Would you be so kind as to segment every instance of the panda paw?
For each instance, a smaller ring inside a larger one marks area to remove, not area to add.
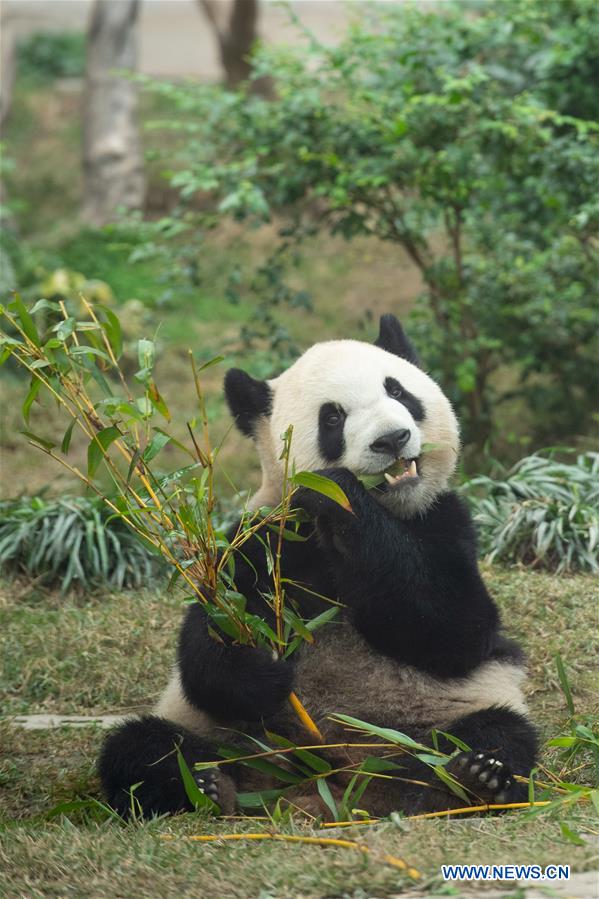
[[[515,785],[514,777],[509,767],[499,760],[491,753],[472,751],[459,753],[448,766],[448,770],[467,791],[488,804],[501,804],[511,800]]]
[[[201,792],[218,805],[220,805],[220,800],[219,779],[220,775],[217,768],[208,768],[195,772],[193,775],[194,780]]]

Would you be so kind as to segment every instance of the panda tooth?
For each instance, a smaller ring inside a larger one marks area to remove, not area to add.
[[[397,482],[398,478],[394,477],[387,472],[384,473],[385,478],[390,485],[394,485]]]
[[[417,461],[413,460],[410,463],[409,467],[408,472],[411,477],[416,477],[418,476],[418,472],[416,462]]]

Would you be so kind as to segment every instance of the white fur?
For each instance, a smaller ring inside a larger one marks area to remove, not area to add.
[[[303,354],[290,368],[268,383],[273,395],[271,416],[257,425],[255,437],[262,467],[263,482],[252,503],[253,508],[278,501],[281,494],[283,464],[280,459],[285,431],[292,425],[291,459],[296,470],[313,470],[332,466],[320,453],[318,442],[318,416],[320,407],[325,403],[340,404],[347,416],[344,427],[345,453],[334,465],[347,468],[357,475],[378,474],[393,461],[372,451],[369,445],[384,434],[407,427],[412,434],[402,453],[405,458],[419,458],[424,443],[438,444],[438,448],[428,451],[419,459],[419,484],[390,492],[382,499],[397,515],[407,517],[425,509],[446,486],[455,468],[459,444],[459,427],[451,405],[435,381],[414,365],[373,345],[351,340],[340,340],[316,344]],[[393,377],[422,403],[425,413],[424,421],[417,423],[404,405],[387,395],[384,384],[387,377]]]
[[[188,702],[183,692],[178,667],[175,666],[168,684],[153,710],[153,714],[173,722],[197,734],[207,736],[215,729],[211,717]]]

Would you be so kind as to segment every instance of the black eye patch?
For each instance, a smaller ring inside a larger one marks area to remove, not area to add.
[[[384,382],[384,387],[388,395],[404,405],[410,413],[415,421],[419,422],[425,419],[424,408],[422,402],[416,397],[404,388],[402,386],[399,381],[392,377],[387,377]]]
[[[321,456],[328,462],[334,462],[341,457],[345,449],[345,442],[343,434],[346,412],[336,403],[324,403],[319,409],[319,426],[318,437]]]

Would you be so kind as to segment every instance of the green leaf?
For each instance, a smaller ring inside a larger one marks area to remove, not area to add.
[[[471,752],[471,747],[460,739],[447,732],[435,728],[435,734],[444,736],[451,743],[462,751],[467,752]],[[436,744],[434,748],[437,748]]]
[[[170,436],[159,430],[152,438],[146,447],[142,455],[142,458],[145,463],[150,463],[170,441]]]
[[[317,779],[316,783],[319,794],[331,812],[334,821],[339,821],[339,815],[338,808],[329,786],[325,778],[321,777]]]
[[[225,357],[223,356],[216,356],[205,363],[198,367],[197,372],[202,372],[213,366],[218,364],[223,361],[224,361]]]
[[[112,310],[105,306],[99,306],[107,321],[100,322],[102,327],[111,346],[115,358],[118,359],[122,352],[122,334],[120,322],[117,316]]]
[[[270,742],[281,747],[290,749],[295,747],[294,756],[301,760],[311,770],[321,774],[326,774],[332,770],[330,763],[310,751],[297,746],[288,739],[267,730],[265,733]]]
[[[111,364],[110,358],[105,351],[88,345],[72,346],[69,351],[72,356],[92,355],[100,358],[110,364]]]
[[[587,845],[586,841],[578,834],[573,831],[565,822],[560,822],[560,829],[563,837],[571,843],[578,846],[583,846]]]
[[[422,762],[430,766],[435,767],[439,765],[444,766],[449,760],[449,758],[445,759],[441,759],[439,756],[428,753],[415,753],[415,757]]]
[[[566,702],[569,713],[572,717],[575,713],[575,707],[568,680],[564,664],[560,654],[556,652],[555,658],[559,680]]]
[[[177,745],[176,749],[178,765],[186,794],[189,800],[197,810],[204,810],[209,812],[214,815],[220,814],[220,806],[207,796],[198,786],[183,756],[179,747]]]
[[[26,308],[18,293],[9,307],[14,310],[20,322],[23,331],[35,346],[40,347],[40,339],[34,322],[30,314]]]
[[[69,449],[72,435],[74,427],[76,423],[75,418],[73,420],[65,432],[61,445],[61,451],[65,454],[67,454]]]
[[[56,332],[57,339],[63,343],[75,332],[76,321],[74,317],[69,317],[55,326],[52,330]]]
[[[465,802],[467,806],[471,804],[471,799],[455,778],[441,766],[433,767],[434,773],[450,790],[452,792]]]
[[[88,477],[93,477],[97,470],[100,463],[104,457],[109,446],[116,440],[122,436],[120,430],[115,426],[110,426],[98,432],[91,440],[88,447],[87,459]]]
[[[171,422],[171,414],[166,404],[155,383],[151,381],[148,386],[148,396],[152,404],[156,409],[167,421]]]
[[[290,784],[298,784],[304,781],[305,778],[301,775],[289,771],[264,758],[244,758],[238,763],[275,778],[280,781]],[[245,755],[237,750],[219,747],[219,754],[225,758],[230,759],[236,759]]]
[[[253,809],[266,807],[270,803],[285,795],[286,788],[276,789],[252,792],[241,792],[237,793],[236,798],[237,804],[242,808],[248,808]]]
[[[38,436],[28,431],[24,430],[20,432],[34,443],[49,451],[54,448],[56,444],[52,442]]]
[[[578,741],[575,736],[563,736],[561,737],[557,737],[552,739],[547,742],[547,746],[553,747],[564,748],[570,748],[575,745]]]
[[[398,744],[407,748],[427,751],[429,748],[415,741],[410,737],[403,733],[390,728],[380,727],[349,716],[338,714],[331,716],[334,720],[338,720],[351,726],[370,734],[378,736],[389,742]]]
[[[139,339],[138,344],[138,361],[140,369],[151,372],[153,368],[155,359],[155,346],[153,340],[143,339]]]
[[[42,298],[43,299],[38,300],[31,309],[30,313],[32,316],[40,311],[45,310],[55,311],[59,312],[61,311],[59,303]]]
[[[291,479],[292,483],[311,489],[328,497],[338,504],[347,511],[351,513],[353,512],[351,505],[346,495],[340,486],[330,479],[316,473],[307,471],[303,471],[295,474]]]
[[[30,413],[31,407],[38,393],[42,382],[36,377],[32,377],[31,384],[27,396],[22,407],[22,414],[26,423],[29,424]]]

